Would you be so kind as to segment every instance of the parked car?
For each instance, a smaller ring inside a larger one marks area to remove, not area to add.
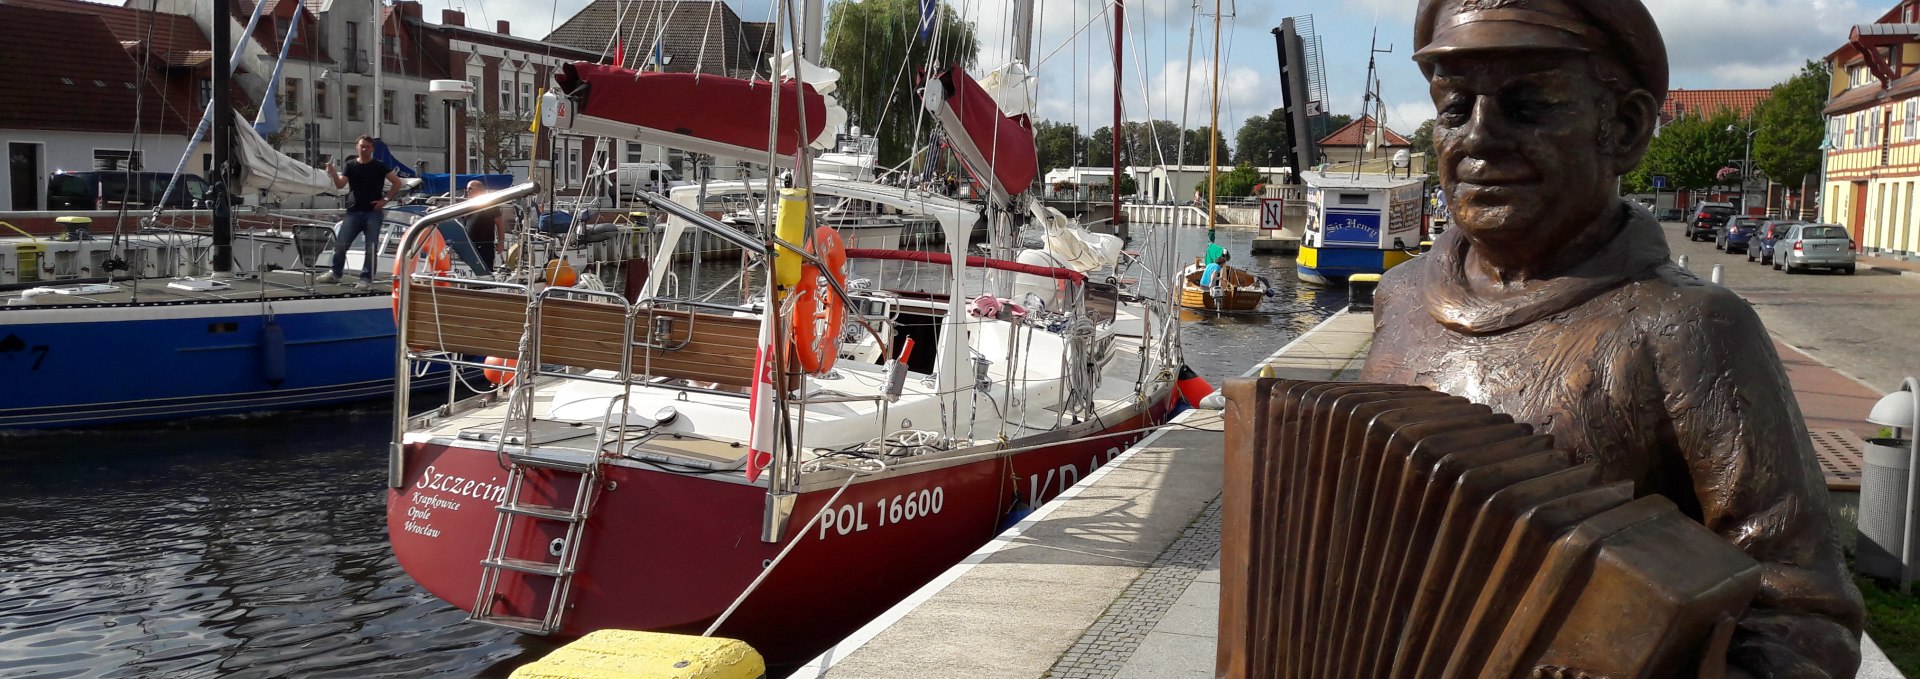
[[[83,171],[79,172],[54,172],[48,179],[48,205],[50,210],[75,210],[118,209],[123,203],[128,207],[149,208],[158,202],[173,177],[169,172]],[[165,208],[196,208],[208,196],[208,183],[198,175],[183,174],[172,195],[168,196]]]
[[[1856,266],[1852,240],[1845,227],[1831,224],[1795,224],[1775,244],[1774,269],[1784,269],[1788,274],[1798,273],[1805,269],[1817,267],[1838,270],[1850,275],[1855,273]]]
[[[1735,208],[1729,203],[1702,202],[1695,207],[1692,214],[1685,223],[1685,236],[1690,240],[1697,241],[1715,238],[1718,228],[1726,223],[1735,214]]]
[[[1755,234],[1764,220],[1756,217],[1736,217],[1729,220],[1726,226],[1722,227],[1716,240],[1716,249],[1720,249],[1730,254],[1737,254],[1747,252],[1750,248],[1751,237]]]
[[[1657,214],[1657,220],[1664,222],[1679,222],[1683,220],[1685,212],[1677,208],[1670,208],[1661,210]]]
[[[1764,264],[1772,264],[1774,257],[1774,248],[1778,240],[1785,235],[1792,226],[1806,223],[1799,220],[1783,219],[1764,221],[1757,233],[1755,233],[1747,252],[1748,262],[1757,261]]]

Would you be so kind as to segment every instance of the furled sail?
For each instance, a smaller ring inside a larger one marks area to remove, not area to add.
[[[1037,153],[1030,119],[1026,114],[1009,115],[1001,109],[993,94],[962,69],[955,68],[944,72],[928,82],[924,95],[924,106],[933,112],[948,132],[956,151],[976,183],[985,187],[998,205],[1007,206],[1013,197],[1027,190],[1038,174]],[[996,79],[996,90],[1019,92],[1021,87]]]
[[[766,81],[740,79],[707,74],[646,72],[587,62],[566,63],[555,77],[558,89],[572,105],[558,107],[553,125],[558,129],[649,143],[714,155],[751,159],[769,153],[770,100],[775,85]],[[780,126],[774,148],[781,164],[790,166],[802,140],[814,148],[831,148],[835,133],[848,117],[832,96],[837,72],[802,62],[801,73],[808,82],[786,78],[780,85]],[[798,134],[802,99],[805,103],[805,135]],[[790,57],[781,56],[776,64],[791,73]]]
[[[239,190],[235,194],[251,197],[265,196],[265,203],[278,203],[293,199],[340,193],[326,173],[281,153],[269,144],[242,115],[233,113],[236,121],[231,130],[236,140]]]

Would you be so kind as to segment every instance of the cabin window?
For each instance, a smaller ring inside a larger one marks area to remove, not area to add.
[[[1368,205],[1370,197],[1369,194],[1363,193],[1342,193],[1338,195],[1338,205]]]

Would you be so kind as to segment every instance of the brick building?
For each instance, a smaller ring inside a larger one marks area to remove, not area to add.
[[[47,178],[54,171],[133,168],[170,169],[185,150],[187,136],[201,114],[194,88],[206,70],[207,42],[190,26],[157,26],[152,43],[134,35],[134,25],[120,8],[106,7],[99,13],[75,11],[65,5],[85,5],[75,0],[30,2],[0,1],[0,45],[6,45],[4,77],[0,77],[0,147],[7,150],[6,180],[0,183],[0,210],[45,210]],[[135,146],[136,118],[140,141]]]

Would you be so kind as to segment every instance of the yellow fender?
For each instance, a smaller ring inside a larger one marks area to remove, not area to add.
[[[775,234],[782,241],[797,245],[804,244],[809,204],[807,189],[781,189],[776,223]],[[783,246],[776,246],[774,266],[776,283],[781,288],[790,289],[800,281],[803,260],[798,253]]]
[[[765,662],[759,653],[740,640],[621,630],[601,630],[589,634],[512,673],[511,679],[760,679],[766,675]]]

